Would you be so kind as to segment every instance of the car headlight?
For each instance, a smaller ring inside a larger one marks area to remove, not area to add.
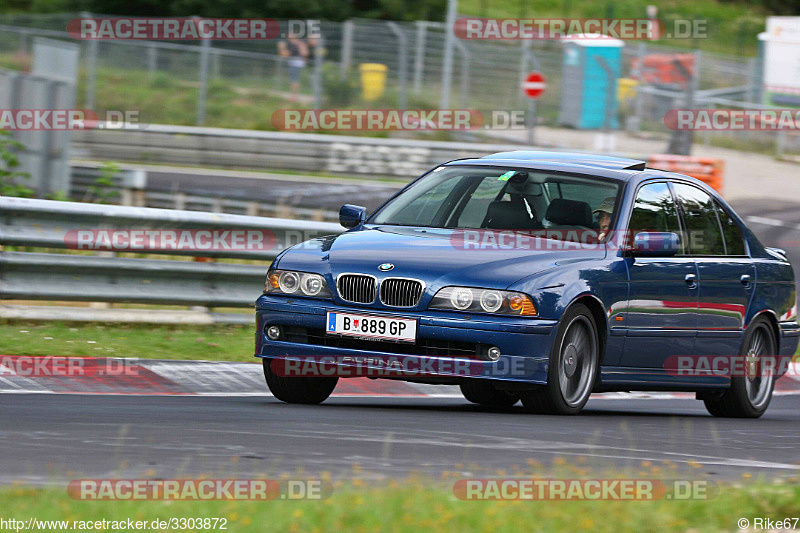
[[[518,292],[466,287],[450,287],[441,288],[436,294],[429,305],[430,309],[452,310],[477,313],[486,313],[519,316],[535,316],[538,312],[529,296]]]
[[[283,270],[270,270],[267,276],[265,292],[290,295],[316,297],[319,298],[330,298],[331,295],[326,282],[322,276],[318,274]]]

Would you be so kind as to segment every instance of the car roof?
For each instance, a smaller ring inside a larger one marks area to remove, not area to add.
[[[646,162],[641,160],[577,152],[562,152],[523,150],[494,153],[480,158],[462,159],[449,162],[447,165],[477,165],[506,166],[566,172],[586,173],[590,171],[597,175],[626,181],[639,174],[646,168]]]

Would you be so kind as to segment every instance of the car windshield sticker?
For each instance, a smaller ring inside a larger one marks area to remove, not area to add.
[[[498,181],[507,181],[517,172],[512,170],[505,173],[498,177]]]

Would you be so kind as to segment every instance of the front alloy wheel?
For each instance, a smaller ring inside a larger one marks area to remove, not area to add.
[[[547,385],[522,394],[521,399],[528,412],[555,414],[577,414],[584,407],[590,396],[596,380],[599,362],[599,344],[596,324],[590,311],[584,304],[575,304],[563,316],[557,337],[551,350]]]

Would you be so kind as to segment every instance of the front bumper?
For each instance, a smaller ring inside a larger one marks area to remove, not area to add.
[[[532,318],[498,317],[426,310],[389,312],[362,307],[338,305],[330,301],[262,295],[256,302],[256,357],[297,361],[324,358],[324,362],[340,368],[342,376],[355,375],[347,369],[355,364],[361,369],[382,371],[387,358],[404,362],[412,360],[407,369],[435,368],[435,376],[455,378],[474,377],[542,384],[546,383],[550,349],[558,321]],[[272,325],[325,331],[327,311],[347,312],[418,319],[418,345],[423,341],[444,341],[498,346],[502,354],[496,362],[490,362],[472,358],[467,365],[452,365],[454,358],[464,361],[464,357],[434,356],[421,353],[402,354],[386,349],[386,343],[377,344],[382,350],[373,349],[369,341],[362,341],[357,348],[308,343],[268,340],[264,330]],[[428,374],[416,374],[412,372],[396,376],[402,378],[428,378]],[[370,373],[382,377],[379,373]]]

